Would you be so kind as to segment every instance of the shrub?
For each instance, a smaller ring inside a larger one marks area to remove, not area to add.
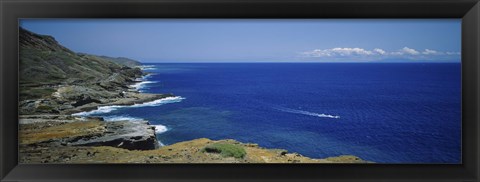
[[[202,152],[213,153],[218,153],[223,157],[230,157],[241,158],[245,157],[246,153],[246,152],[243,147],[231,144],[223,143],[215,143],[210,145],[209,145],[202,149]]]
[[[44,111],[50,111],[54,109],[52,106],[42,105],[41,105],[37,107],[37,110]]]

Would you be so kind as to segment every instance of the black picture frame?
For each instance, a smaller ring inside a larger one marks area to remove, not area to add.
[[[480,4],[478,0],[301,0],[297,1],[265,0],[164,0],[156,1],[144,0],[140,1],[130,0],[36,0],[0,0],[0,45],[1,49],[0,76],[0,180],[5,181],[180,181],[419,181],[470,182],[479,181],[480,172],[479,117],[480,90],[479,86],[480,54]],[[383,164],[233,164],[44,164],[18,164],[17,134],[18,130],[18,18],[462,18],[462,164],[423,164],[419,165]]]

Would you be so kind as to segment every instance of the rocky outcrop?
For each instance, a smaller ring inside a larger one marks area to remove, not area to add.
[[[20,163],[151,163],[369,163],[357,157],[349,155],[317,159],[307,157],[281,149],[267,149],[253,143],[242,143],[235,140],[212,140],[204,138],[181,142],[159,148],[159,143],[156,138],[155,128],[146,121],[125,121],[105,122],[102,118],[94,117],[80,117],[60,115],[28,115],[20,117],[19,144]]]
[[[136,138],[131,136],[144,135],[144,134],[152,136],[152,128],[145,122],[139,123],[125,122],[109,122],[117,124],[102,128],[96,127],[95,123],[87,122],[74,122],[64,126],[83,128],[90,131],[80,136],[74,134],[67,143],[61,146],[55,147],[55,140],[50,139],[45,142],[35,141],[37,142],[27,144],[24,142],[31,141],[27,138],[21,138],[20,155],[20,163],[370,163],[355,156],[348,155],[318,159],[309,158],[296,153],[288,153],[288,151],[280,149],[271,149],[263,148],[256,144],[247,143],[243,143],[233,140],[212,140],[204,138],[181,142],[150,150],[138,150],[145,149],[144,141],[150,141],[148,137]],[[241,151],[243,155],[223,155],[222,150],[229,152]],[[96,136],[95,132],[106,133],[113,132],[124,136],[119,138],[116,134]],[[136,141],[140,140],[144,142],[136,142],[137,145],[133,144],[121,144],[132,140]],[[133,132],[132,129],[139,129],[143,132]],[[213,146],[221,146],[213,150],[209,150]],[[58,128],[58,125],[53,124],[49,127]],[[28,125],[23,125],[23,129],[29,128]],[[147,146],[152,146],[150,142]]]
[[[143,103],[149,102],[169,97],[173,97],[175,95],[169,94],[151,94],[139,93],[125,92],[123,97],[119,98],[110,98],[112,99],[101,100],[101,103],[93,102],[75,107],[68,107],[69,105],[68,103],[67,106],[68,108],[60,111],[60,113],[67,114],[72,114],[87,111],[94,110],[102,106],[109,106],[113,105],[120,106],[126,106]],[[66,102],[62,105],[65,106]]]
[[[20,117],[20,141],[21,147],[41,146],[45,147],[66,146],[109,146],[131,150],[149,150],[158,148],[159,146],[155,133],[155,127],[151,125],[146,121],[126,121],[106,122],[101,118],[92,117],[88,118],[84,118],[61,115],[29,115]]]
[[[85,111],[94,110],[101,106],[118,105],[131,105],[148,102],[168,97],[173,97],[173,94],[152,94],[123,91],[119,93],[113,92],[108,92],[96,91],[84,86],[65,86],[59,88],[56,92],[52,93],[52,98],[34,99],[23,100],[19,101],[19,110],[22,115],[51,114],[71,114]]]
[[[79,138],[78,140],[69,142],[69,145],[76,146],[109,146],[127,149],[132,150],[149,150],[158,148],[159,144],[156,138],[155,131],[155,127],[150,125],[147,121],[118,121],[114,122],[106,122],[104,134],[96,137],[89,137]]]

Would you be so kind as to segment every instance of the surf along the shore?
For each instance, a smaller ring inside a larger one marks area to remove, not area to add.
[[[104,121],[110,122],[121,121],[128,121],[139,122],[146,121],[145,119],[141,118],[132,117],[124,115],[119,115],[107,116],[101,115],[120,109],[128,108],[151,107],[158,106],[166,104],[180,102],[186,98],[179,96],[170,96],[164,98],[142,103],[136,103],[132,105],[116,105],[100,106],[93,110],[80,112],[71,114],[73,116],[86,117],[94,115],[96,117],[102,117]],[[143,88],[148,84],[157,83],[154,81],[149,81],[148,78],[150,78],[153,73],[146,73],[146,75],[136,79],[134,83],[128,86],[130,88],[139,93],[143,92]],[[157,135],[165,132],[169,130],[166,125],[158,124],[151,125],[155,127],[155,131]],[[156,69],[154,65],[145,65],[143,66],[137,66],[144,72],[147,70],[152,70]],[[158,141],[161,147],[165,145],[158,139]]]

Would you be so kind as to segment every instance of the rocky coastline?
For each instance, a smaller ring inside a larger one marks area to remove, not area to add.
[[[21,115],[19,119],[19,163],[370,163],[355,156],[348,155],[318,159],[309,158],[296,153],[290,153],[282,149],[268,149],[252,143],[243,143],[230,139],[216,141],[204,138],[181,142],[166,146],[160,147],[159,142],[156,137],[155,127],[147,121],[123,121],[107,122],[101,117],[86,117],[63,114],[36,114],[32,115]],[[172,95],[154,96],[156,97],[147,96],[148,99],[112,102],[116,104],[122,103],[129,105],[148,101],[152,99],[164,98]],[[231,149],[234,153],[240,151],[242,156],[228,155]],[[214,144],[221,144],[220,148],[208,149]],[[88,109],[74,109],[80,111],[88,111]],[[97,107],[102,106],[107,104],[98,104]],[[92,105],[89,109],[96,109]],[[222,155],[226,150],[227,155]]]
[[[220,140],[216,141],[204,138],[172,144],[161,148],[155,132],[155,127],[147,121],[123,121],[107,122],[101,117],[92,117],[79,115],[79,113],[95,110],[99,107],[117,105],[125,106],[139,104],[174,97],[174,94],[150,94],[137,92],[132,85],[138,83],[145,74],[139,67],[139,62],[126,58],[112,58],[104,56],[98,56],[74,52],[62,46],[51,36],[35,34],[20,27],[20,53],[19,146],[19,163],[363,163],[368,162],[354,156],[341,156],[322,159],[314,159],[279,149],[268,149],[260,147],[256,144],[247,144],[232,140]]]
[[[282,149],[268,149],[252,143],[243,143],[229,139],[216,141],[204,138],[181,142],[166,146],[160,147],[159,142],[156,137],[155,127],[147,121],[123,121],[107,122],[101,117],[85,117],[68,115],[48,114],[38,114],[34,115],[21,115],[19,119],[19,163],[26,163],[370,163],[355,156],[348,155],[318,159],[309,158],[296,153],[290,153]],[[216,144],[221,144],[219,148],[208,148]],[[241,156],[235,156],[238,152]],[[226,151],[227,155],[223,155]]]

